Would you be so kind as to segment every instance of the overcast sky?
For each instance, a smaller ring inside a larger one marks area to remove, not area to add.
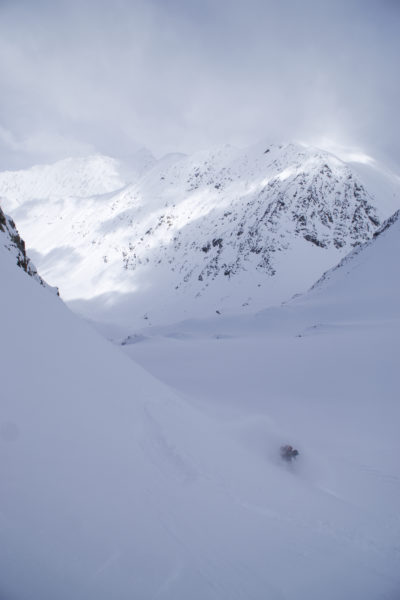
[[[321,145],[338,145],[357,148],[400,168],[400,0],[166,0],[0,0],[0,168],[12,168],[95,151],[125,157],[143,145],[158,156],[171,151],[189,152],[225,143],[245,145],[264,139],[274,141],[300,140]]]

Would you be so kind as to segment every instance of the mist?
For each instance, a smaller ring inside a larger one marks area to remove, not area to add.
[[[400,165],[399,129],[397,115],[400,83],[396,74],[400,45],[398,34],[400,22],[399,2],[387,0],[320,1],[250,2],[139,1],[89,2],[7,1],[0,2],[0,164],[2,169],[25,167],[35,163],[98,152],[126,159],[143,145],[157,156],[176,151],[188,153],[220,144],[246,145],[265,139],[271,142],[301,141],[325,147],[350,149],[370,155],[397,169]]]

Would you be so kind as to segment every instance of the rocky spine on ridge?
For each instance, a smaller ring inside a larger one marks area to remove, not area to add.
[[[6,215],[0,207],[0,231],[4,234],[1,240],[4,247],[15,256],[16,264],[26,272],[30,276],[37,280],[43,287],[49,287],[37,272],[36,268],[26,253],[25,244],[24,240],[20,236],[13,220]]]

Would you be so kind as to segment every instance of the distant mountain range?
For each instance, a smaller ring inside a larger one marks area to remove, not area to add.
[[[0,173],[0,201],[17,221],[32,256],[46,280],[59,286],[63,298],[86,317],[126,328],[167,323],[189,317],[203,317],[218,314],[250,313],[286,300],[296,293],[305,291],[323,272],[332,267],[355,246],[372,238],[384,219],[400,206],[399,188],[380,186],[375,176],[372,194],[354,168],[327,152],[292,144],[279,146],[260,144],[245,150],[226,147],[189,156],[169,155],[157,161],[146,151],[136,154],[128,165],[104,156],[65,160],[49,166],[39,166],[25,171]],[[366,180],[371,181],[371,168]],[[376,192],[383,189],[381,198]]]

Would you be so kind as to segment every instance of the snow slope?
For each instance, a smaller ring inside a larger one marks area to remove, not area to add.
[[[358,515],[343,527],[328,511],[320,516],[320,532],[329,530],[343,550],[350,541],[356,543],[355,555],[381,579],[377,588],[366,589],[364,575],[355,567],[340,576],[331,578],[315,564],[315,581],[330,581],[333,590],[320,589],[320,597],[345,598],[397,598],[400,593],[398,562],[400,557],[400,484],[398,423],[400,418],[398,383],[400,347],[400,275],[398,258],[400,249],[400,220],[397,212],[382,228],[373,240],[355,250],[334,269],[330,271],[307,293],[278,308],[267,309],[254,316],[191,320],[166,327],[150,328],[132,334],[124,343],[124,350],[150,372],[181,392],[195,399],[198,407],[226,423],[257,459],[265,454],[271,432],[277,433],[284,429],[287,440],[296,445],[301,451],[297,474],[305,484],[314,486],[346,507],[357,507]],[[381,561],[394,561],[385,576]],[[337,556],[335,550],[331,556],[333,569]],[[315,598],[313,589],[308,597]]]
[[[350,336],[324,333],[301,338],[276,333],[236,339],[187,340],[167,338],[129,346],[149,351],[147,365],[156,371],[173,366],[169,374],[178,393],[152,377],[97,334],[15,265],[13,256],[6,250],[0,252],[1,378],[0,455],[0,597],[12,600],[49,599],[222,599],[319,600],[396,598],[400,588],[398,568],[400,523],[397,425],[399,416],[397,398],[388,397],[397,364],[399,335],[392,322],[366,340],[367,329],[349,345]],[[281,464],[278,454],[279,444],[288,442],[298,445],[302,456],[296,465]],[[375,355],[374,375],[382,390],[378,408],[371,390],[376,391],[370,363]],[[355,345],[364,355],[345,363]],[[354,377],[363,368],[364,378]],[[357,379],[357,400],[353,399]]]
[[[186,317],[252,312],[285,300],[295,293],[306,290],[325,270],[338,262],[353,246],[370,238],[381,221],[399,207],[399,198],[390,191],[384,198],[373,197],[350,167],[327,152],[295,145],[269,146],[263,144],[244,150],[225,147],[191,156],[171,155],[157,161],[149,160],[139,169],[135,167],[139,159],[132,160],[133,174],[127,178],[119,162],[101,156],[60,162],[52,166],[36,167],[27,171],[0,174],[0,193],[7,208],[18,222],[33,258],[46,279],[59,285],[62,297],[76,310],[88,318],[121,326],[124,330],[146,324],[163,324]]]
[[[330,326],[346,328],[369,326],[373,323],[396,323],[400,316],[400,269],[398,259],[400,251],[400,209],[386,220],[375,232],[372,239],[356,247],[335,266],[324,273],[305,294],[297,294],[279,307],[271,307],[254,314],[245,316],[236,315],[228,317],[220,316],[202,320],[188,319],[171,325],[132,330],[130,336],[121,339],[122,346],[159,338],[184,339],[213,337],[220,339],[238,336],[257,335],[264,336],[274,332],[289,334],[299,333],[299,327],[322,327],[325,321]],[[316,325],[317,320],[321,320],[321,324]]]

